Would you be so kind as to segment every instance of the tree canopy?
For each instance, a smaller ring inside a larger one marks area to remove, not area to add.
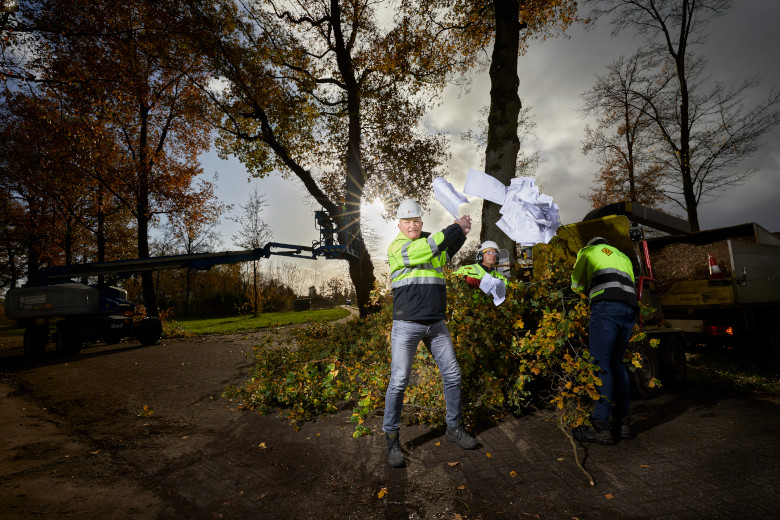
[[[196,82],[211,75],[202,58],[190,52],[172,29],[180,22],[152,1],[129,4],[59,0],[39,0],[24,3],[12,21],[4,25],[3,65],[5,98],[50,112],[43,119],[31,109],[18,111],[19,121],[58,122],[59,126],[48,132],[41,163],[28,165],[26,179],[35,179],[51,169],[60,186],[49,183],[45,191],[59,196],[59,204],[65,209],[60,223],[71,227],[64,215],[95,233],[97,254],[83,254],[81,258],[101,261],[111,259],[105,248],[111,241],[109,214],[131,216],[136,235],[136,257],[149,257],[149,228],[157,223],[157,216],[200,208],[205,211],[213,198],[213,186],[206,181],[196,182],[202,172],[197,155],[210,147],[209,127],[203,115],[208,102]],[[145,276],[144,298],[151,314],[157,313],[151,277]],[[12,142],[17,149],[6,149],[9,157],[22,156],[23,147],[33,145],[29,134]],[[45,260],[28,254],[29,278]],[[8,167],[4,172],[11,177],[19,177],[20,169]],[[74,196],[89,197],[89,201],[69,201]],[[91,210],[88,219],[75,212]],[[74,258],[65,252],[64,264]],[[11,189],[11,196],[18,196],[23,192]]]
[[[421,120],[449,74],[463,65],[449,49],[450,43],[429,20],[413,15],[414,3],[403,2],[393,18],[388,18],[387,3],[346,0],[275,2],[243,2],[238,7],[217,2],[192,0],[185,7],[198,29],[193,35],[224,83],[208,90],[222,117],[212,122],[219,128],[218,149],[223,156],[236,155],[257,178],[274,172],[297,179],[314,200],[332,216],[340,229],[340,243],[356,245],[360,256],[347,259],[361,313],[365,313],[375,278],[373,264],[363,244],[359,217],[361,201],[382,200],[389,214],[400,199],[408,196],[426,204],[432,180],[442,174],[440,167],[447,156],[445,138],[422,127]]]

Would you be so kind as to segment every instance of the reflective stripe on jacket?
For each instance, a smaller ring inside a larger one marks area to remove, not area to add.
[[[485,274],[489,274],[495,278],[499,279],[507,283],[506,277],[493,267],[488,271],[485,266],[479,263],[467,265],[461,267],[455,271],[455,275],[465,276],[481,280]]]
[[[637,298],[635,288],[635,282],[631,260],[616,248],[610,245],[598,244],[582,248],[578,253],[571,277],[573,291],[587,291],[591,302],[599,300],[609,300],[623,302],[633,307],[637,307]]]
[[[446,287],[442,269],[445,263],[450,260],[465,242],[465,237],[459,225],[453,224],[443,230],[414,240],[409,240],[400,231],[388,248],[388,258],[391,274],[391,285],[393,292],[393,319],[404,320],[437,320],[446,318]]]

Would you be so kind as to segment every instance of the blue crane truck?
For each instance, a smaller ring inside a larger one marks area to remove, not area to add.
[[[102,341],[107,344],[114,344],[126,338],[135,338],[145,346],[157,344],[162,336],[162,323],[158,318],[148,317],[134,321],[135,304],[127,299],[127,291],[123,288],[106,284],[91,284],[74,281],[97,277],[113,279],[123,279],[135,273],[168,269],[206,270],[215,265],[252,261],[276,255],[314,259],[321,256],[330,259],[341,259],[359,255],[361,250],[357,237],[348,229],[339,230],[326,211],[315,211],[315,222],[320,234],[320,240],[306,246],[270,242],[262,247],[249,250],[164,256],[151,258],[45,267],[39,271],[38,285],[11,289],[5,294],[6,315],[25,329],[23,342],[25,354],[32,357],[40,355],[51,341],[55,343],[57,351],[67,355],[78,352],[85,343]]]

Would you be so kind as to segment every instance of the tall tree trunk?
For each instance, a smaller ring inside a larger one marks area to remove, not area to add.
[[[690,160],[689,103],[689,96],[688,87],[685,75],[684,64],[684,55],[678,55],[678,74],[680,86],[681,101],[680,104],[680,164],[684,201],[685,201],[688,218],[692,231],[700,231],[700,226],[698,216],[698,202],[695,193],[694,185],[691,173]]]
[[[690,159],[690,119],[689,90],[687,82],[685,61],[687,50],[689,4],[688,0],[683,0],[681,8],[682,19],[677,51],[670,49],[671,55],[675,58],[676,70],[680,88],[680,164],[684,198],[689,221],[692,231],[700,231],[698,215],[698,203],[691,174]]]
[[[98,196],[97,205],[98,209],[96,219],[97,219],[96,234],[97,257],[96,260],[98,263],[102,263],[106,261],[106,246],[105,223],[104,200],[103,194],[104,188],[103,189],[102,181],[98,186]],[[102,287],[105,282],[105,277],[101,274],[98,278],[98,286]]]
[[[37,231],[37,227],[34,216],[37,211],[28,211],[28,228],[29,232],[27,236],[27,272],[26,274],[28,286],[34,286],[38,284],[39,280],[39,270],[41,266],[41,237]],[[30,205],[28,199],[28,207],[32,207]]]
[[[8,258],[9,282],[8,287],[9,289],[16,288],[18,279],[18,274],[16,264],[16,258],[15,254],[14,241],[11,237],[8,227],[5,227],[4,232],[4,243],[6,254]]]
[[[377,310],[375,306],[370,305],[370,293],[374,287],[375,279],[372,260],[367,250],[361,246],[361,253],[359,258],[349,260],[349,269],[350,277],[355,288],[355,296],[357,301],[360,317],[365,317]]]
[[[253,278],[253,283],[254,313],[254,317],[259,317],[260,313],[258,298],[258,291],[257,270],[258,272],[257,264],[256,260],[252,262]]]
[[[362,163],[361,142],[362,127],[361,122],[359,86],[354,74],[354,66],[341,29],[340,6],[338,0],[331,0],[331,13],[337,52],[337,62],[344,81],[347,98],[348,124],[348,138],[346,156],[347,177],[344,188],[344,205],[337,221],[346,236],[339,234],[341,243],[353,246],[358,245],[359,259],[349,259],[349,270],[351,279],[356,289],[356,295],[360,316],[364,317],[372,311],[369,305],[369,299],[375,280],[371,258],[363,243],[360,221],[360,208],[363,191],[366,180]]]
[[[154,317],[159,317],[158,305],[154,283],[153,272],[147,271],[141,274],[142,284],[142,293],[147,316]],[[150,257],[149,253],[148,234],[148,218],[145,213],[138,215],[138,247],[139,259],[145,259]]]
[[[517,70],[517,64],[519,52],[519,31],[525,27],[519,22],[519,0],[494,0],[494,10],[496,33],[489,74],[491,79],[490,104],[488,119],[488,132],[485,163],[485,172],[508,185],[515,176],[517,159],[520,146],[518,135],[518,120],[521,104],[518,93],[519,81]],[[485,200],[482,207],[480,241],[493,240],[502,248],[509,251],[512,264],[516,258],[516,244],[495,225],[501,217],[499,204]]]
[[[147,155],[148,139],[147,125],[149,109],[141,102],[140,109],[139,166],[139,177],[136,212],[138,241],[138,259],[145,259],[150,257],[149,250],[149,232],[150,210],[149,205],[151,169],[151,161]],[[142,280],[142,290],[147,316],[159,318],[158,305],[154,283],[153,272],[143,272],[141,276]]]

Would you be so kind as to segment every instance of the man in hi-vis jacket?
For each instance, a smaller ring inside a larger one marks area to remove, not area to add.
[[[600,389],[601,399],[596,402],[591,418],[592,426],[579,428],[574,433],[582,441],[604,444],[614,444],[615,440],[611,431],[609,422],[611,414],[621,438],[628,439],[633,437],[629,424],[630,389],[628,372],[623,360],[637,317],[638,308],[633,267],[630,259],[602,237],[593,237],[578,253],[571,277],[573,290],[587,292],[591,305],[589,332],[589,350],[600,371],[599,377],[603,381]]]
[[[507,279],[503,274],[499,272],[495,266],[499,257],[499,248],[495,241],[485,241],[480,246],[477,254],[476,263],[463,266],[454,272],[459,276],[465,276],[467,284],[472,287],[479,288],[481,280],[486,274],[507,283]]]
[[[386,394],[383,427],[387,444],[387,462],[394,467],[405,467],[405,462],[399,439],[399,428],[405,392],[419,342],[424,341],[441,372],[446,409],[447,440],[458,443],[463,449],[475,449],[479,443],[462,428],[461,372],[445,320],[446,304],[446,288],[442,268],[461,248],[471,228],[470,215],[463,216],[441,231],[431,234],[422,232],[421,208],[414,200],[406,199],[400,203],[397,212],[399,233],[387,249],[391,274],[393,297],[393,322],[391,336],[391,374]]]

